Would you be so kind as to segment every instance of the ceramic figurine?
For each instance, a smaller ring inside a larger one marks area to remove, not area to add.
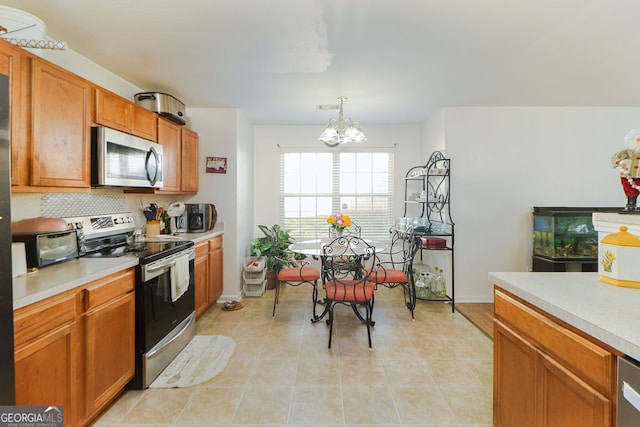
[[[614,154],[611,159],[612,164],[614,168],[619,167],[622,187],[627,198],[627,202],[623,212],[626,213],[640,213],[636,205],[638,196],[640,193],[640,130],[631,130],[625,137],[625,142],[626,148]]]

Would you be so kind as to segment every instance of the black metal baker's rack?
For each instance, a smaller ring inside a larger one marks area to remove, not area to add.
[[[450,292],[443,296],[423,297],[418,299],[432,301],[450,301],[453,313],[455,306],[454,229],[455,224],[452,219],[450,205],[451,188],[450,183],[451,161],[440,151],[434,151],[425,165],[412,167],[405,175],[404,218],[413,218],[413,232],[415,236],[421,237],[424,243],[418,252],[422,262],[425,251],[450,251]],[[444,239],[446,246],[430,246],[430,240]],[[392,229],[392,233],[402,233],[404,228],[396,226]]]

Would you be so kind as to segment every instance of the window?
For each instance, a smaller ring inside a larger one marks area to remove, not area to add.
[[[348,214],[356,224],[362,227],[363,236],[375,239],[387,239],[392,221],[393,153],[386,151],[348,152],[292,151],[282,151],[280,169],[280,224],[291,232],[296,239],[301,240],[328,237],[329,229],[326,219],[330,214],[342,212]]]

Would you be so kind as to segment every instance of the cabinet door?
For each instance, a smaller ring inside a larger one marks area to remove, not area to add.
[[[181,186],[180,175],[181,177],[181,129],[179,125],[162,118],[158,118],[158,143],[163,146],[163,188],[157,192],[180,192]]]
[[[31,93],[31,57],[20,50],[4,41],[0,40],[0,74],[9,77],[10,99],[10,123],[11,157],[11,187],[25,186],[29,185],[30,173],[29,163],[30,155],[30,133],[29,129],[31,117],[30,97]]]
[[[198,161],[199,139],[197,133],[186,128],[182,128],[182,149],[181,178],[181,190],[186,193],[197,193],[198,191],[199,168]]]
[[[542,421],[540,425],[547,427],[561,426],[566,427],[610,427],[612,423],[612,402],[547,355],[540,353],[539,403],[538,416]]]
[[[210,298],[211,304],[215,303],[222,294],[223,290],[223,259],[222,236],[218,236],[210,240],[209,265],[211,279],[210,284]]]
[[[65,425],[76,425],[82,411],[79,390],[81,385],[78,353],[79,341],[75,319],[75,299],[72,295],[49,299],[14,311],[16,401],[16,405],[64,406]]]
[[[104,277],[90,283],[81,292],[83,305],[84,345],[82,353],[85,362],[84,391],[85,420],[91,419],[117,395],[134,375],[135,333],[135,272],[133,268]]]
[[[196,253],[194,261],[195,301],[195,313],[197,318],[207,310],[209,306],[210,285],[209,256],[208,258],[209,251],[208,242],[204,241],[197,244],[195,248]]]
[[[535,403],[536,377],[535,373],[537,353],[536,349],[514,332],[499,322],[494,320],[494,427],[507,427],[518,426],[522,427],[535,426]]]
[[[90,137],[89,102],[92,98],[90,93],[91,89],[89,82],[52,64],[36,59],[33,66],[32,119],[31,186],[75,187],[90,188]]]
[[[157,118],[157,114],[144,108],[133,104],[133,110],[132,133],[137,136],[156,142],[157,142],[157,133],[158,127]]]
[[[15,358],[16,386],[16,404],[20,406],[63,406],[65,425],[74,426],[78,408],[74,402],[76,399],[74,395],[76,388],[74,381],[77,376],[73,345],[75,324],[69,324],[50,332],[31,344],[16,351]]]
[[[132,125],[132,116],[133,106],[128,100],[101,88],[96,88],[96,123],[125,132],[130,133]]]
[[[115,397],[124,387],[134,375],[135,333],[135,303],[134,292],[132,291],[111,302],[102,305],[86,314],[86,339],[85,343],[86,359],[86,365],[85,378],[86,382],[85,397],[86,413],[89,418],[93,416]]]

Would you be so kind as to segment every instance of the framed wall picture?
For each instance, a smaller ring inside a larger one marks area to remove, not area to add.
[[[220,173],[225,174],[227,170],[227,157],[207,157],[206,166],[206,173]]]

